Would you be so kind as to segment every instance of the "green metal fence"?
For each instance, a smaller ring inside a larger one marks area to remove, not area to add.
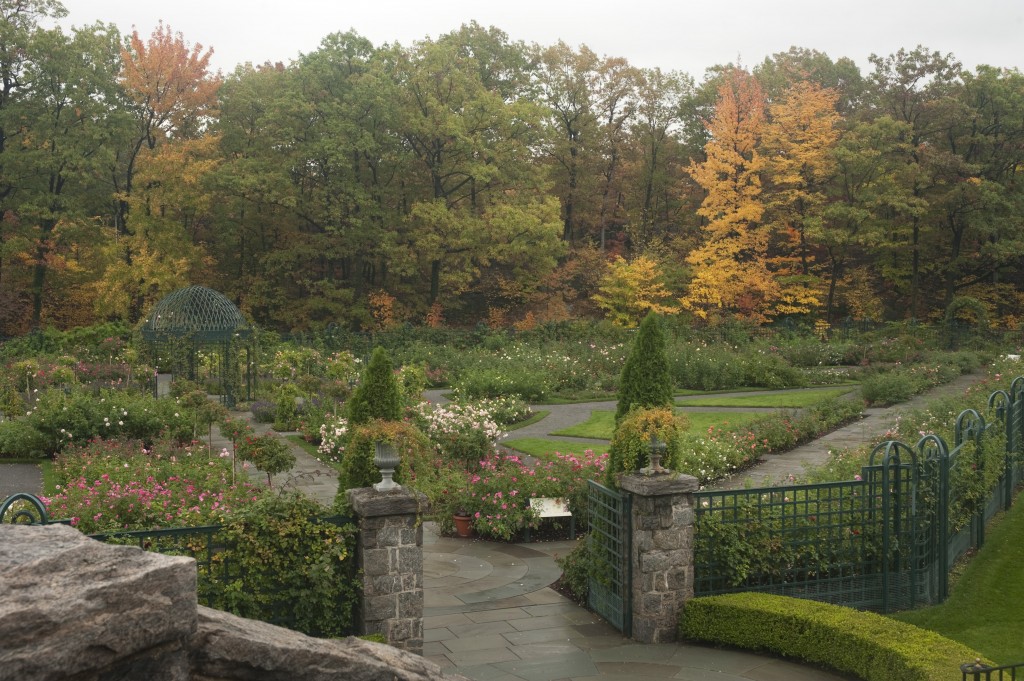
[[[763,591],[886,612],[941,602],[947,598],[949,568],[964,553],[983,544],[985,522],[1011,503],[1012,492],[1024,479],[1024,378],[1017,378],[1008,391],[995,391],[988,400],[995,417],[990,424],[976,410],[965,410],[955,419],[953,447],[937,434],[926,434],[914,446],[894,440],[878,445],[855,480],[821,484],[696,493],[695,596],[742,591]]]
[[[627,636],[631,636],[632,614],[631,591],[632,582],[631,565],[631,497],[629,493],[608,488],[590,479],[589,483],[589,531],[587,538],[594,563],[589,582],[588,606]]]

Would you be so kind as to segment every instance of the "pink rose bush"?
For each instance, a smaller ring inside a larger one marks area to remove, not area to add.
[[[233,511],[258,499],[263,488],[249,483],[233,484],[230,458],[211,455],[206,447],[200,443],[180,447],[167,441],[159,441],[148,450],[138,441],[103,440],[66,448],[55,460],[54,469],[59,481],[57,494],[44,500],[51,518],[68,519],[84,533],[190,526],[218,523]]]

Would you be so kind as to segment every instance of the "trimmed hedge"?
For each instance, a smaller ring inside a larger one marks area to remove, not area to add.
[[[679,631],[681,638],[767,652],[853,674],[865,681],[935,681],[959,678],[959,666],[983,656],[966,646],[935,633],[876,614],[824,603],[775,595],[749,592],[697,598],[688,602],[680,615]]]

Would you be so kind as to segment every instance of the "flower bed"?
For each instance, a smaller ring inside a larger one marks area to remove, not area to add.
[[[177,446],[163,440],[146,450],[139,441],[108,441],[92,441],[84,446],[69,447],[55,459],[54,469],[59,481],[57,494],[44,500],[50,518],[71,518],[73,525],[86,534],[112,530],[149,529],[160,527],[194,526],[220,521],[233,510],[258,499],[262,488],[249,483],[232,484],[231,460],[223,454],[212,457],[203,445]]]
[[[451,532],[451,515],[461,511],[471,516],[475,531],[482,537],[510,541],[528,527],[537,529],[539,518],[528,502],[531,498],[562,497],[567,499],[578,528],[586,526],[587,507],[586,503],[587,479],[601,479],[607,462],[607,454],[596,454],[589,450],[582,456],[556,454],[552,460],[529,465],[515,455],[494,453],[481,462],[479,470],[450,478],[450,486],[438,489],[427,487],[441,530]]]

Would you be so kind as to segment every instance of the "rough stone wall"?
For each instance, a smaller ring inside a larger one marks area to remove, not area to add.
[[[92,540],[64,525],[36,526],[0,525],[0,677],[6,679],[112,681],[145,679],[156,681],[325,681],[329,679],[352,679],[356,681],[436,681],[462,678],[444,674],[438,666],[418,656],[389,646],[350,638],[342,640],[315,639],[293,631],[197,606],[195,565],[193,559],[146,553],[135,547],[112,546]]]
[[[693,597],[693,547],[694,519],[692,493],[698,489],[697,479],[679,474],[641,475],[624,476],[620,482],[622,489],[632,493],[632,546],[631,550],[632,574],[632,639],[646,643],[675,642],[679,613],[685,602]]]
[[[402,489],[386,492],[378,492],[371,488],[347,490],[349,502],[360,519],[358,558],[363,574],[362,621],[365,634],[381,634],[393,646],[421,655],[423,648],[423,539],[420,508],[425,501],[412,492]]]

